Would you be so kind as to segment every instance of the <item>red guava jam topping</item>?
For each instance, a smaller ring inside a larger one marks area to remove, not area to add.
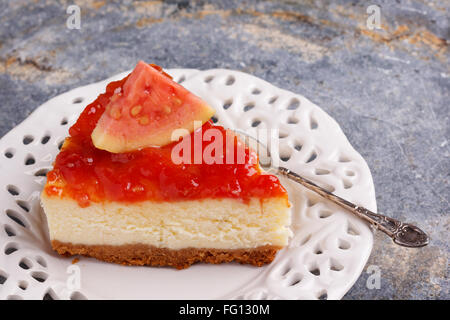
[[[163,147],[152,147],[125,153],[113,153],[95,148],[92,142],[91,134],[115,91],[122,88],[125,79],[108,84],[106,91],[84,109],[78,120],[69,130],[70,135],[66,140],[62,149],[56,158],[53,170],[48,173],[48,182],[44,190],[49,196],[70,197],[77,200],[81,207],[86,207],[92,202],[112,201],[127,202],[138,202],[147,200],[160,201],[174,201],[210,198],[233,198],[247,201],[251,198],[288,197],[286,192],[276,176],[262,174],[257,162],[257,154],[220,126],[215,126],[209,121],[181,141],[177,141]],[[185,149],[181,149],[181,143],[191,142]],[[215,128],[213,137],[204,135]],[[211,143],[218,147],[212,151]],[[222,141],[216,136],[221,133]],[[199,149],[201,155],[199,160]]]

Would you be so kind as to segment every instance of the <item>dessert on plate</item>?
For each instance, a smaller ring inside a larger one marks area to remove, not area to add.
[[[84,255],[106,261],[129,265],[173,266],[181,270],[197,262],[218,263],[234,261],[260,266],[273,260],[278,250],[286,246],[290,235],[290,207],[287,193],[277,177],[263,172],[258,164],[257,154],[230,131],[209,121],[214,111],[208,104],[175,82],[160,67],[140,61],[132,72],[122,80],[109,83],[104,93],[86,107],[72,127],[48,175],[41,199],[47,218],[52,248],[62,255]]]

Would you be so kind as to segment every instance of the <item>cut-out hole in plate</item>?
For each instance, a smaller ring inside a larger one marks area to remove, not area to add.
[[[360,232],[350,223],[348,223],[347,229],[347,233],[350,235],[356,236],[360,235]]]
[[[44,272],[40,271],[35,271],[31,273],[31,277],[37,281],[42,283],[46,281],[48,277],[48,274]]]
[[[19,247],[17,243],[13,242],[10,243],[9,243],[5,246],[4,253],[5,255],[9,255],[17,251]]]
[[[297,124],[299,121],[299,119],[294,116],[290,116],[289,118],[288,116],[287,123],[290,124]]]
[[[42,137],[41,142],[41,144],[45,144],[49,142],[48,141],[52,138],[51,137],[50,135],[44,135],[46,136]]]
[[[7,149],[4,153],[4,156],[9,159],[13,158],[15,153],[15,150],[12,148]]]
[[[350,177],[355,176],[355,172],[350,170],[346,170],[345,173],[345,175],[350,176]]]
[[[14,185],[7,185],[7,190],[11,195],[16,196],[20,194],[20,191],[18,187]]]
[[[309,163],[313,161],[317,158],[317,153],[314,151],[312,151],[310,155],[307,159],[305,163]]]
[[[26,212],[30,212],[30,206],[28,202],[26,201],[21,200],[17,200],[16,202],[18,206]]]
[[[30,259],[26,258],[22,258],[19,263],[19,267],[25,270],[27,270],[33,267],[33,265]]]
[[[313,253],[317,255],[323,254],[323,251],[320,245],[317,245],[314,250]]]
[[[252,127],[256,127],[260,125],[261,123],[262,122],[258,119],[254,119],[251,124]]]
[[[291,154],[290,154],[286,152],[284,153],[280,153],[280,159],[284,162],[290,161],[288,160],[291,158]]]
[[[331,171],[329,170],[317,168],[315,168],[315,174],[318,175],[327,175],[331,173]]]
[[[280,274],[280,275],[282,278],[288,276],[286,275],[290,272],[291,268],[289,264],[285,264],[282,268]]]
[[[306,202],[307,206],[310,207],[311,207],[317,204],[318,202],[318,200],[317,199],[309,198],[308,198]]]
[[[49,171],[49,169],[45,168],[44,168],[37,170],[34,174],[34,176],[41,177],[46,177],[46,176]]]
[[[68,119],[65,117],[61,120],[60,124],[63,126],[68,124]]]
[[[64,143],[65,139],[64,139],[60,141],[57,146],[60,151]]]
[[[315,276],[320,276],[320,270],[318,266],[316,265],[314,265],[309,268],[309,272]]]
[[[47,267],[47,263],[45,259],[43,257],[39,256],[35,257],[36,262],[40,265],[45,268]]]
[[[177,82],[180,84],[184,82],[186,79],[185,75],[182,75],[178,80]]]
[[[42,300],[55,300],[49,292],[46,292],[44,295]]]
[[[25,222],[23,217],[17,212],[13,210],[9,209],[6,210],[6,215],[13,221],[19,225],[26,228],[28,227],[27,223]]]
[[[332,216],[333,212],[332,214],[332,211],[326,210],[320,210],[319,213],[319,218],[324,219],[329,217]]]
[[[279,134],[279,139],[283,139],[289,136],[289,133],[284,131],[281,131],[280,129]]]
[[[341,180],[343,181],[343,185],[344,189],[348,189],[352,187],[353,185],[351,181],[344,179],[345,180]]]
[[[327,191],[331,193],[332,193],[336,191],[336,188],[334,186],[327,184],[321,184],[321,187]]]
[[[33,155],[29,154],[25,159],[24,164],[28,166],[31,165],[35,164],[36,162],[36,161]]]
[[[218,122],[218,118],[216,116],[212,116],[211,119],[213,122],[213,123],[217,123]]]
[[[333,258],[331,258],[330,261],[330,270],[338,272],[343,270],[344,268],[344,266],[337,260]]]
[[[5,283],[9,276],[7,273],[1,270],[0,271],[0,285],[3,285]]]
[[[350,162],[351,160],[350,158],[344,155],[340,155],[338,159],[339,162],[344,163]]]
[[[327,300],[328,298],[327,292],[324,290],[318,293],[320,294],[317,295],[317,299],[320,300]]]
[[[214,80],[214,76],[208,75],[210,76],[205,77],[204,81],[205,83],[209,83],[212,82],[213,78]]]
[[[58,296],[57,295],[54,291],[54,290],[50,288],[44,295],[42,299],[43,300],[58,300]]]
[[[296,98],[292,98],[294,99],[291,99],[287,108],[289,110],[294,110],[298,109],[300,105],[300,101]]]
[[[261,93],[261,90],[257,88],[255,88],[252,90],[252,93],[253,95],[257,95]]]
[[[74,99],[73,99],[72,103],[74,104],[78,104],[84,101],[84,98],[82,97],[78,97]]]
[[[230,108],[233,103],[233,102],[232,100],[228,100],[226,101],[225,101],[223,105],[223,109],[226,110]]]
[[[249,103],[247,104],[246,104],[244,108],[244,112],[245,112],[249,111],[255,107],[255,104],[253,103]]]
[[[77,291],[75,292],[73,292],[70,297],[70,300],[87,300],[87,298],[81,293]]]
[[[278,96],[274,96],[270,98],[268,102],[270,104],[272,104],[276,102],[278,98]]]
[[[22,280],[18,282],[18,287],[22,290],[26,290],[28,287],[28,282],[24,280]]]
[[[4,230],[7,235],[7,236],[11,237],[16,236],[16,234],[14,230],[11,226],[7,225],[4,225]]]
[[[303,146],[303,144],[299,142],[295,142],[294,145],[294,149],[298,151],[301,151]]]
[[[234,84],[235,82],[235,77],[233,76],[228,76],[226,82],[224,83],[228,86],[230,86]]]
[[[316,119],[315,121],[315,119],[311,117],[310,120],[310,129],[313,130],[314,130],[318,128],[318,123]]]
[[[347,241],[343,239],[338,239],[338,248],[342,250],[346,250],[350,249],[351,245],[350,242]]]
[[[302,281],[303,277],[300,273],[295,273],[289,280],[288,286],[295,286],[297,285]]]
[[[26,145],[27,145],[33,142],[34,140],[34,136],[30,135],[27,135],[23,137],[23,144]]]

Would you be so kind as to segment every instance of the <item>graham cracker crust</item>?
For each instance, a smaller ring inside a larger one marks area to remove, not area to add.
[[[260,266],[272,262],[277,252],[282,247],[268,245],[246,249],[222,249],[200,248],[189,248],[176,250],[165,248],[160,248],[153,246],[142,244],[134,244],[114,246],[112,245],[84,245],[80,244],[64,243],[57,240],[52,240],[52,246],[55,251],[64,256],[81,255],[95,258],[103,261],[126,265],[170,266],[179,269],[187,268],[194,263],[201,262],[216,264],[235,261],[244,264],[250,264],[256,266]]]

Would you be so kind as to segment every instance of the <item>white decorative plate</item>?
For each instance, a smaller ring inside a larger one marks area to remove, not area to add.
[[[83,256],[77,264],[72,265],[72,258],[63,258],[52,251],[49,242],[45,217],[40,206],[39,195],[45,183],[45,174],[51,167],[61,143],[81,111],[103,91],[108,82],[124,77],[126,72],[109,79],[70,91],[54,98],[42,105],[24,121],[0,140],[0,246],[0,299],[41,299],[50,297],[54,299],[221,299],[315,299],[319,298],[340,299],[358,278],[371,252],[373,238],[369,227],[357,218],[291,181],[283,180],[293,204],[292,223],[293,236],[288,247],[279,252],[273,263],[261,268],[236,264],[224,264],[220,265],[198,264],[181,271],[169,268],[131,267],[105,263]],[[241,72],[219,69],[201,71],[190,69],[173,69],[168,71],[176,80],[211,104],[218,111],[214,119],[226,127],[248,131],[253,127],[280,129],[280,155],[284,166],[316,182],[330,186],[336,194],[376,212],[375,192],[370,171],[364,160],[352,147],[336,122],[322,110],[302,96],[278,88],[258,78]],[[75,291],[69,284],[78,269],[82,285]]]

